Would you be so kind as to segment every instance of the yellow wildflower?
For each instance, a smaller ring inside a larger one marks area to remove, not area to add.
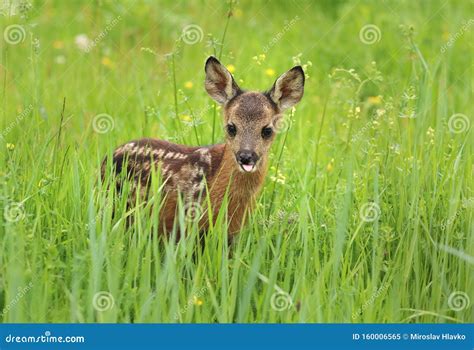
[[[180,119],[185,122],[190,122],[192,121],[192,117],[188,115],[182,115],[181,114]]]
[[[234,73],[235,71],[235,66],[231,64],[227,65],[226,67],[230,73]]]
[[[202,306],[204,302],[202,302],[204,301],[196,296],[193,296],[193,301],[194,305],[198,306]]]
[[[328,172],[332,172],[334,168],[334,159],[335,158],[331,159],[332,160],[328,163],[326,168]]]
[[[38,188],[41,188],[47,185],[50,182],[46,179],[42,178],[38,183]]]
[[[381,96],[369,96],[367,100],[368,103],[372,105],[380,105],[382,101]]]
[[[15,145],[11,143],[7,143],[6,146],[8,150],[13,151],[15,149]]]
[[[109,57],[106,56],[102,58],[101,63],[105,66],[109,68],[113,68],[114,67],[114,63],[113,62]]]
[[[265,70],[265,74],[270,77],[273,77],[275,74],[275,70],[271,68],[269,68]]]
[[[234,17],[237,18],[241,18],[243,14],[243,12],[240,8],[236,8],[233,12]]]
[[[191,81],[187,81],[184,83],[184,87],[187,89],[192,89],[193,87],[193,82]]]
[[[53,42],[53,48],[58,49],[62,49],[64,47],[64,43],[62,41],[58,40],[57,40]]]

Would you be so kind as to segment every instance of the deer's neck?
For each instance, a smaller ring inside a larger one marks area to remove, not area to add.
[[[260,163],[255,171],[251,173],[241,172],[235,160],[235,156],[230,148],[226,144],[215,145],[217,151],[222,154],[219,166],[211,183],[211,187],[224,188],[224,191],[228,190],[230,197],[233,198],[242,196],[245,197],[252,197],[257,195],[264,181],[267,170],[267,160],[264,156],[260,161]]]
[[[214,159],[219,159],[217,169],[209,182],[210,192],[211,204],[215,213],[219,212],[223,206],[223,201],[227,194],[226,206],[229,223],[229,233],[233,234],[239,231],[242,227],[248,213],[253,208],[257,195],[263,184],[267,168],[267,159],[261,159],[258,167],[256,171],[251,173],[245,173],[240,171],[236,162],[232,151],[224,144],[213,146],[211,151],[216,157]]]

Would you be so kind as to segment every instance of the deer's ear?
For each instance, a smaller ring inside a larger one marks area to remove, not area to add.
[[[231,74],[215,57],[212,56],[207,59],[205,66],[206,79],[205,80],[205,89],[212,98],[220,104],[224,104],[227,102],[239,93],[240,89],[234,80]]]
[[[279,77],[275,82],[273,86],[268,93],[270,97],[277,105],[282,111],[293,106],[300,101],[303,96],[304,91],[304,87],[305,77],[304,72],[301,66],[296,66],[291,69]]]

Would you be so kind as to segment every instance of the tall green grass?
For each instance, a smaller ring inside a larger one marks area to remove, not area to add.
[[[241,2],[234,4],[227,24],[228,2],[192,2],[187,8],[171,1],[83,2],[37,1],[18,15],[0,17],[2,33],[15,23],[25,30],[24,40],[14,45],[1,40],[1,139],[0,196],[3,214],[0,219],[0,320],[6,322],[472,322],[474,237],[473,232],[473,148],[472,127],[453,128],[453,115],[461,112],[472,123],[472,44],[470,39],[469,4],[463,1],[399,2]],[[308,76],[303,101],[288,115],[289,127],[273,145],[268,177],[254,214],[231,248],[227,244],[225,215],[221,215],[200,244],[196,227],[181,211],[179,221],[189,235],[178,242],[149,233],[156,229],[158,196],[132,209],[135,220],[127,227],[125,197],[113,197],[98,180],[101,160],[115,147],[131,139],[150,136],[188,144],[208,144],[223,138],[219,112],[203,89],[203,64],[208,55],[222,53],[221,62],[234,65],[236,81],[243,87],[264,90],[285,70],[302,63]],[[111,20],[120,18],[87,54],[76,47],[75,37],[82,33],[96,39]],[[198,24],[203,32],[202,40],[190,46],[179,35],[187,24]],[[358,33],[366,24],[375,24],[382,34],[374,44],[363,44]],[[104,134],[94,131],[93,119],[102,112],[112,117],[114,127]]]

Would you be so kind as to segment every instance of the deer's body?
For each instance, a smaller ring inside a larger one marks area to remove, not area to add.
[[[240,89],[227,69],[211,56],[206,63],[206,78],[205,87],[210,96],[223,106],[227,134],[225,143],[210,146],[196,147],[189,147],[155,139],[143,139],[126,143],[114,151],[112,162],[115,173],[126,172],[128,180],[132,183],[130,203],[138,195],[145,199],[149,194],[151,173],[161,173],[163,184],[163,205],[160,211],[160,228],[162,232],[171,232],[176,226],[175,218],[179,201],[183,201],[185,206],[194,203],[202,204],[208,195],[213,219],[217,216],[225,203],[229,224],[228,231],[231,236],[240,230],[263,184],[267,169],[267,157],[282,111],[296,104],[303,96],[304,74],[300,66],[295,67],[277,79],[272,88],[267,92],[245,92]],[[204,231],[209,227],[208,216],[205,212],[199,220],[200,229]],[[123,184],[117,179],[116,186],[119,194]],[[108,162],[104,161],[102,171],[103,176]],[[205,203],[202,208],[209,207]]]
[[[237,233],[243,224],[246,212],[251,208],[264,181],[266,171],[266,167],[262,167],[257,171],[250,174],[241,173],[234,165],[233,155],[225,143],[204,147],[189,147],[155,139],[141,139],[124,144],[116,149],[113,154],[114,170],[119,173],[125,170],[133,184],[131,203],[135,202],[135,196],[140,195],[144,200],[149,195],[148,191],[154,166],[156,172],[162,175],[164,204],[160,213],[161,231],[172,232],[179,194],[185,203],[202,203],[206,196],[206,190],[208,191],[214,218],[216,218],[227,192],[227,210],[229,217],[229,233]],[[200,222],[200,228],[204,230],[208,228],[208,215],[202,215]],[[117,191],[120,192],[122,184],[116,181]],[[106,172],[106,162],[103,162],[102,175]],[[134,191],[139,187],[141,189],[139,194]]]

